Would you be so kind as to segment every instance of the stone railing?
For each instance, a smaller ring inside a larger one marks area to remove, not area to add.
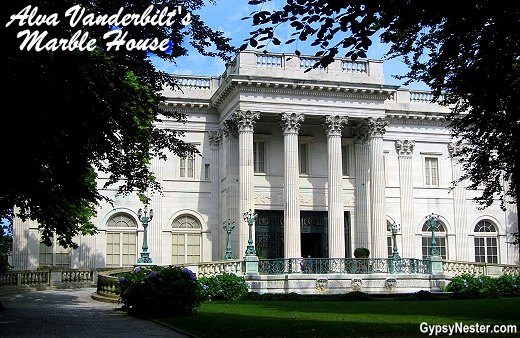
[[[304,69],[313,68],[315,64],[319,61],[319,58],[304,57],[300,57],[299,60],[300,68]],[[316,68],[317,69],[322,70],[324,69],[321,65]]]
[[[265,67],[282,67],[283,65],[283,57],[279,55],[261,54],[256,54],[256,66]]]
[[[508,265],[495,264],[491,264],[479,262],[470,262],[448,261],[443,261],[442,267],[445,274],[456,276],[464,274],[480,275],[493,276],[498,276],[506,274],[509,275],[520,275],[520,266]]]
[[[410,102],[427,103],[431,103],[434,97],[433,93],[430,91],[415,91],[411,90],[410,93]],[[438,99],[438,102],[442,102],[443,98],[442,94]]]
[[[180,86],[181,87],[187,87],[193,89],[198,89],[211,90],[211,84],[212,80],[211,77],[195,76],[181,76],[177,75],[174,80],[176,84]]]
[[[114,276],[120,273],[127,272],[131,270],[131,268],[127,268],[125,269],[121,269],[99,272],[97,280],[97,285],[96,294],[103,298],[110,300],[111,299],[117,301],[118,297],[115,292],[117,284],[119,280]]]
[[[51,270],[30,270],[28,271],[7,271],[4,275],[0,276],[0,287],[17,286],[22,286],[45,285],[50,285],[51,281]]]
[[[343,60],[342,63],[342,69],[344,72],[355,73],[367,73],[368,66],[368,62],[366,61],[359,61]]]
[[[330,274],[334,273],[347,274],[370,274],[374,273],[403,274],[427,274],[431,273],[431,264],[430,260],[411,259],[407,258],[395,259],[353,258],[313,258],[311,259],[297,258],[291,259],[274,259],[260,260],[258,269],[260,274],[272,275],[283,274],[303,273],[312,274]]]
[[[186,267],[197,273],[198,277],[209,277],[220,274],[224,273],[231,273],[237,275],[243,275],[244,271],[244,262],[241,260],[221,260],[223,261],[207,262],[200,263],[195,266],[186,265]]]
[[[94,279],[95,271],[88,269],[82,269],[80,270],[67,270],[61,271],[61,283],[85,283],[94,282]]]

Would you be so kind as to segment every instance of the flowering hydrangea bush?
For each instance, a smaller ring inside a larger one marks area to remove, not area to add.
[[[171,267],[152,266],[150,267],[137,267],[130,272],[123,273],[118,275],[119,282],[116,288],[116,292],[119,296],[124,308],[135,314],[157,317],[162,316],[169,316],[188,315],[195,314],[199,306],[204,300],[203,289],[197,278],[196,274],[187,268]]]
[[[199,280],[203,289],[203,294],[206,300],[238,300],[245,296],[249,291],[249,286],[243,277],[240,277],[233,274],[224,273],[220,275],[211,277],[201,277]]]
[[[464,274],[452,278],[447,286],[445,290],[454,293],[454,298],[486,298],[505,297],[520,296],[520,290],[518,290],[518,277],[505,275],[498,278],[496,278],[485,276],[476,276],[468,274]]]

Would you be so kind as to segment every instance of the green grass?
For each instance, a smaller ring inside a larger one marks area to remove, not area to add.
[[[516,324],[520,333],[520,297],[500,299],[422,301],[403,301],[383,300],[360,302],[339,302],[313,301],[295,302],[265,301],[214,301],[203,304],[196,316],[161,319],[166,324],[202,338],[211,337],[239,337],[243,338],[276,337],[429,337],[419,331],[420,323],[454,325],[457,321],[467,325],[482,324],[500,325],[505,324]],[[498,334],[486,334],[481,337],[507,337],[512,335]],[[462,337],[476,337],[468,333]],[[462,335],[451,335],[456,338]]]

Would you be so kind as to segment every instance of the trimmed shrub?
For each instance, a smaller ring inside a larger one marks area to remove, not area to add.
[[[354,254],[355,258],[368,258],[370,254],[370,253],[369,249],[361,247],[355,249]]]
[[[293,293],[269,293],[261,294],[254,292],[249,292],[242,300],[255,301],[370,301],[375,299],[375,298],[365,293],[357,291],[351,292],[342,294],[320,295],[309,295]]]
[[[496,279],[495,284],[496,282],[496,288],[502,297],[520,297],[520,276],[503,275]]]
[[[223,273],[223,274],[211,277],[201,277],[198,281],[202,284],[203,290],[203,295],[205,300],[237,300],[243,298],[249,291],[248,285],[243,277],[240,277],[233,274]]]
[[[187,268],[152,266],[150,267],[136,267],[133,271],[124,273],[118,274],[119,282],[115,291],[120,298],[123,308],[136,315],[155,317],[165,317],[187,315],[191,315],[196,313],[198,308],[204,300],[202,285],[197,280],[197,275]]]
[[[466,299],[489,298],[498,298],[502,296],[507,296],[507,293],[499,289],[499,284],[498,279],[486,276],[476,276],[468,274],[464,274],[452,278],[444,291],[453,292],[452,297],[454,299]],[[509,289],[504,281],[503,290]],[[507,282],[507,279],[503,280]]]

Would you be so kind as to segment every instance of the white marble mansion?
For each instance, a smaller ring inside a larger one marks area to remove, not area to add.
[[[234,257],[240,259],[244,256],[249,237],[249,226],[244,220],[244,213],[252,209],[259,215],[252,233],[259,258],[351,257],[358,246],[368,248],[372,258],[385,258],[392,255],[393,239],[389,226],[395,223],[402,229],[395,237],[400,256],[407,258],[428,258],[432,234],[424,219],[433,213],[439,215],[441,223],[435,235],[441,256],[446,260],[508,264],[520,264],[518,246],[511,245],[512,233],[519,230],[515,204],[503,212],[497,203],[481,211],[471,199],[481,193],[467,190],[461,185],[450,191],[451,182],[461,174],[461,165],[450,155],[453,149],[445,118],[450,109],[430,102],[431,96],[428,92],[412,91],[385,84],[382,61],[338,59],[327,68],[303,72],[316,62],[313,58],[245,51],[239,54],[220,77],[175,76],[182,90],[166,90],[164,109],[185,112],[189,118],[185,124],[164,120],[160,127],[186,130],[184,140],[197,146],[201,156],[182,158],[171,154],[167,161],[155,160],[151,165],[163,189],[163,195],[153,195],[149,207],[155,212],[146,232],[150,255],[154,264],[163,265],[224,260],[229,234],[222,228],[228,220],[236,223],[229,240]],[[77,268],[125,267],[135,264],[140,255],[144,234],[137,212],[142,205],[135,196],[119,197],[114,189],[102,191],[115,200],[113,205],[102,205],[94,222],[100,231],[96,236],[77,237],[78,250],[40,245],[37,223],[15,221],[12,263],[16,270],[30,270],[50,266]]]

